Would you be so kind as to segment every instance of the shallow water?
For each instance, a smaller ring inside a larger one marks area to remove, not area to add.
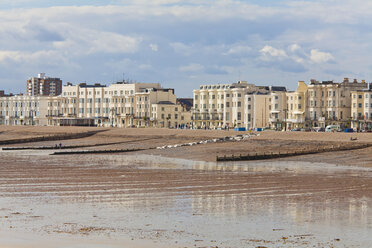
[[[146,155],[102,155],[50,156],[45,152],[1,152],[3,160],[16,158],[20,166],[26,164],[31,167],[28,172],[14,171],[18,166],[2,171],[0,178],[0,244],[10,247],[57,247],[153,247],[157,245],[165,247],[315,247],[369,247],[372,241],[371,180],[372,173],[371,169],[334,166],[329,164],[297,162],[255,162],[209,163],[163,158]],[[55,174],[51,175],[40,173],[51,166]],[[100,180],[101,169],[104,174],[105,180]],[[2,162],[1,167],[6,168],[7,164]],[[91,173],[99,169],[98,175]],[[311,176],[310,182],[305,180]],[[58,180],[59,175],[64,179]]]

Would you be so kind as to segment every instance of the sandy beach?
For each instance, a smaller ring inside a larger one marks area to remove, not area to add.
[[[314,247],[368,247],[372,223],[372,215],[369,208],[372,203],[372,148],[340,152],[332,152],[262,161],[215,163],[216,156],[252,152],[298,149],[335,146],[339,144],[371,143],[372,134],[277,132],[266,131],[242,141],[232,141],[162,149],[149,149],[161,146],[187,143],[238,135],[242,133],[231,131],[155,129],[122,129],[35,127],[0,127],[0,140],[18,139],[96,130],[103,131],[85,138],[53,141],[23,143],[1,146],[6,147],[29,147],[52,146],[61,142],[63,146],[76,145],[85,147],[67,150],[127,149],[140,148],[145,150],[136,152],[108,154],[70,155],[50,155],[54,150],[28,150],[2,151],[0,165],[0,243],[5,247],[54,247],[57,242],[59,247]]]

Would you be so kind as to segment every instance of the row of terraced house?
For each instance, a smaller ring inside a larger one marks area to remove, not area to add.
[[[27,95],[6,95],[0,90],[0,124],[7,125],[55,125],[137,127],[171,127],[217,129],[236,128],[252,129],[257,128],[268,128],[278,130],[289,130],[299,128],[324,127],[328,125],[338,125],[345,128],[350,127],[355,129],[372,130],[372,86],[363,80],[360,82],[346,78],[341,82],[311,80],[308,84],[300,80],[296,91],[288,91],[284,86],[259,86],[243,81],[226,84],[209,84],[201,85],[199,89],[193,91],[193,99],[177,99],[174,89],[164,88],[158,83],[131,83],[124,81],[108,85],[83,83],[75,85],[68,83],[62,86],[62,81],[58,78],[50,78],[41,73],[37,77],[27,80]]]
[[[85,83],[74,85],[68,83],[62,86],[62,82],[60,83],[61,93],[60,95],[33,94],[0,96],[0,124],[7,125],[48,125],[71,126],[104,126],[127,127],[189,127],[192,125],[190,109],[192,105],[192,99],[177,99],[173,89],[164,88],[158,83],[129,83],[124,81],[109,85],[95,84],[90,85]]]
[[[371,84],[367,84],[363,79],[360,83],[355,79],[350,82],[348,78],[344,78],[343,82],[321,81],[312,80],[307,84],[300,80],[296,91],[287,91],[285,87],[263,86],[258,86],[242,81],[230,84],[201,85],[199,89],[194,90],[194,105],[192,110],[194,125],[201,128],[224,128],[241,127],[246,129],[261,128],[268,128],[278,130],[288,130],[302,128],[325,127],[329,125],[337,125],[343,128],[350,128],[368,130],[372,130],[372,95]]]

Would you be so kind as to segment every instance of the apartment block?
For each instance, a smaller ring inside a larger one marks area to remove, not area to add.
[[[351,127],[355,129],[362,130],[372,130],[372,84],[370,84],[369,89],[354,91],[351,92]]]
[[[319,82],[313,79],[308,86],[308,110],[307,115],[308,121],[308,125],[312,127],[324,127],[328,125],[339,125],[343,127],[350,127],[351,107],[351,92],[368,89],[368,84],[363,80],[359,83],[355,78],[351,83],[348,78],[344,78],[343,82],[339,83],[328,81]]]
[[[30,96],[56,96],[61,94],[62,90],[62,80],[58,78],[53,78],[47,77],[46,78],[45,73],[39,73],[37,77],[33,77],[28,80],[27,81],[27,95]]]
[[[267,95],[275,90],[285,91],[285,87],[257,86],[253,84],[249,84],[245,81],[238,81],[237,83],[229,84],[201,85],[199,89],[194,91],[194,106],[192,110],[193,123],[196,128],[224,128],[243,127],[248,128],[263,127],[267,128],[270,110],[270,97]]]
[[[14,96],[8,96],[0,97],[0,124],[3,125],[47,125],[48,121],[47,117],[48,113],[47,111],[48,107],[49,97],[43,96],[33,96],[18,95]]]
[[[253,92],[245,95],[244,108],[244,127],[247,129],[258,128],[269,127],[269,115],[271,106],[270,103],[271,96],[269,93]]]
[[[60,103],[56,100],[49,108],[49,125],[92,125],[105,126],[128,127],[139,127],[152,125],[154,121],[149,121],[152,116],[151,105],[163,102],[168,102],[176,105],[176,97],[173,89],[162,89],[159,83],[135,83],[119,82],[108,86],[99,84],[88,85],[84,83],[77,85],[68,84],[63,87]],[[55,109],[60,104],[60,110]]]
[[[286,95],[286,103],[287,101],[286,108],[286,129],[289,130],[296,128],[302,128],[306,127],[306,115],[307,93],[308,87],[305,83],[304,81],[299,81],[297,90],[293,92],[287,92]]]
[[[186,128],[184,127],[190,128],[192,125],[191,116],[191,112],[186,109],[185,107],[180,104],[176,104],[168,101],[162,101],[152,105],[152,116],[147,120],[151,122],[151,126],[165,128],[163,127],[174,128]]]

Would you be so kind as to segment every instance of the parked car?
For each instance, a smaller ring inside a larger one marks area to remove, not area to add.
[[[293,128],[295,129],[291,129],[291,131],[301,131],[301,129],[299,128]]]
[[[337,132],[341,131],[341,129],[339,125],[329,125],[325,128],[325,132]]]

